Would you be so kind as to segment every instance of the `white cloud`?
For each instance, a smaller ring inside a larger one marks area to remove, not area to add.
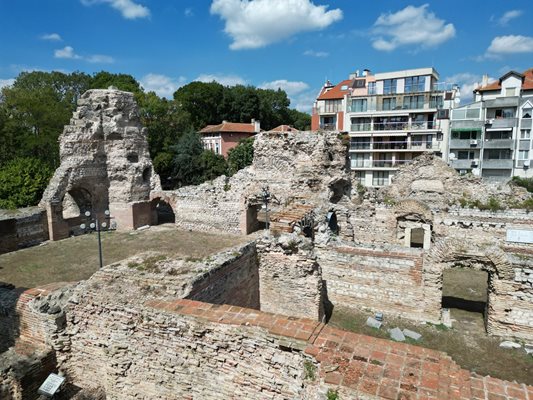
[[[519,17],[523,14],[523,10],[512,10],[505,12],[498,20],[498,24],[502,26],[506,26],[511,20]]]
[[[419,7],[409,6],[395,13],[381,14],[376,21],[372,30],[373,37],[372,42],[373,47],[377,50],[384,51],[391,51],[402,46],[415,46],[418,48],[427,48],[434,47],[454,37],[455,35],[455,29],[454,25],[436,17],[436,15],[428,10],[429,5],[425,4]]]
[[[15,79],[0,79],[0,89],[2,89],[4,87],[13,85],[13,84],[15,81]]]
[[[209,83],[215,81],[225,86],[245,85],[246,81],[242,78],[238,76],[234,75],[227,75],[219,74],[221,75],[209,74],[201,74],[194,80],[196,81]]]
[[[533,53],[533,37],[524,36],[520,35],[509,35],[503,36],[496,37],[492,40],[491,44],[487,50],[487,56],[501,55],[503,54],[526,53]]]
[[[62,59],[74,59],[88,61],[86,62],[100,64],[113,63],[114,61],[113,57],[105,55],[98,55],[100,54],[86,56],[86,57],[76,54],[72,46],[66,46],[61,49],[56,49],[54,52],[54,57]]]
[[[180,77],[176,79],[164,75],[158,74],[149,73],[143,77],[140,81],[143,88],[147,91],[153,91],[159,96],[168,98],[172,98],[174,92],[186,82],[185,77]]]
[[[462,103],[467,103],[472,100],[473,96],[473,90],[481,85],[483,77],[481,75],[465,72],[463,73],[458,73],[454,75],[444,78],[446,83],[455,84],[459,85]],[[487,82],[491,82],[496,79],[489,77]]]
[[[48,34],[45,34],[41,36],[40,35],[40,39],[50,41],[62,41],[62,39],[60,35],[56,33],[52,33]]]
[[[56,49],[54,52],[54,56],[55,58],[68,59],[79,59],[83,58],[81,56],[76,54],[74,51],[73,47],[69,46],[65,46],[64,48],[60,49]]]
[[[96,4],[102,4],[100,3],[109,4],[113,8],[121,13],[124,18],[129,19],[146,18],[150,16],[150,10],[146,7],[131,0],[81,0],[82,4],[89,6]]]
[[[308,89],[310,87],[307,83],[300,81],[290,81],[282,79],[283,80],[278,80],[267,82],[262,83],[259,87],[263,89],[269,89],[276,90],[281,89],[285,91],[289,97],[293,96],[302,92]]]
[[[100,55],[96,54],[98,55],[92,55],[85,58],[85,60],[91,63],[105,64],[114,63],[114,58],[110,56],[104,55]]]
[[[234,40],[229,47],[234,50],[259,48],[288,38],[300,32],[311,31],[323,29],[342,18],[343,14],[340,9],[327,10],[327,6],[316,6],[309,0],[213,0],[210,10],[212,14],[218,14],[225,22],[224,31]]]
[[[303,54],[307,56],[310,56],[320,58],[324,58],[329,56],[329,54],[328,52],[320,51],[308,50],[303,53]]]
[[[192,8],[189,7],[184,10],[184,14],[186,17],[190,17],[194,16],[194,12]]]

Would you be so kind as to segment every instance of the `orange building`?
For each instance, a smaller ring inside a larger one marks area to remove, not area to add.
[[[214,151],[216,154],[220,154],[227,158],[229,150],[237,146],[238,142],[243,139],[253,136],[260,132],[260,122],[252,119],[250,123],[235,123],[224,121],[220,124],[216,125],[208,125],[199,131],[203,144],[204,148]]]

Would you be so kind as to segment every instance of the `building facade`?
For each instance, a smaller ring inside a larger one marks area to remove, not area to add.
[[[533,68],[521,73],[510,71],[494,82],[489,83],[486,78],[480,87],[474,90],[474,102],[453,110],[451,114],[450,152],[449,157],[450,165],[461,173],[470,173],[487,179],[504,181],[509,180],[512,176],[533,177],[530,167],[533,158],[531,136],[533,101]]]
[[[229,150],[237,146],[240,140],[250,137],[260,132],[260,122],[252,119],[250,123],[235,123],[224,121],[220,124],[216,125],[209,125],[200,130],[199,133],[201,137],[204,149],[210,150],[225,157],[227,157]]]
[[[448,153],[449,110],[454,107],[457,87],[439,83],[439,75],[434,68],[422,68],[373,74],[368,70],[352,74],[349,79],[335,86],[325,85],[318,97],[313,110],[314,129],[346,131],[350,137],[350,166],[360,184],[366,186],[381,186],[388,185],[392,176],[400,165],[410,162],[419,154],[429,152],[434,153],[445,159]]]

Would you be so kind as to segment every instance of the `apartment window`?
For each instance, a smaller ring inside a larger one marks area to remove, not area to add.
[[[479,108],[474,108],[470,109],[467,109],[466,112],[466,118],[469,119],[479,119],[480,117],[480,113],[481,109]]]
[[[443,106],[443,101],[444,101],[442,96],[431,96],[430,103],[430,107],[433,108],[442,108]]]
[[[507,160],[511,159],[511,150],[507,149],[486,149],[484,153],[484,159],[493,160],[500,159],[504,160],[507,159]]]
[[[354,173],[354,179],[356,183],[360,184],[364,184],[365,180],[365,172],[363,171],[357,171],[355,172]]]
[[[506,88],[506,96],[515,96],[516,94],[516,87],[512,87],[510,88]]]
[[[363,138],[365,137],[361,138],[355,137],[357,138],[351,138],[350,143],[350,149],[354,150],[365,149],[370,149],[370,139],[369,137]]]
[[[424,92],[425,90],[425,77],[423,76],[419,76],[415,77],[409,77],[405,79],[405,83],[404,90],[405,93]]]
[[[531,118],[532,112],[532,108],[524,108],[522,111],[522,118],[532,119]]]
[[[521,160],[528,160],[529,158],[529,150],[520,150],[518,153],[518,159]]]
[[[352,154],[351,157],[351,167],[354,168],[360,168],[369,167],[370,162],[369,159],[370,155],[367,153],[358,153],[356,154]]]
[[[217,142],[215,145],[215,152],[216,154],[220,154],[220,150],[219,145]]]
[[[471,160],[475,158],[475,154],[474,151],[458,151],[457,156],[458,159],[461,160]]]
[[[383,98],[383,105],[382,109],[385,111],[390,110],[394,110],[396,107],[396,97],[391,97],[389,98]]]
[[[355,88],[364,88],[365,86],[365,79],[357,79],[359,80],[355,80]]]
[[[521,129],[520,134],[520,139],[530,139],[531,134],[531,130],[529,129]]]
[[[389,172],[387,171],[374,171],[373,174],[373,186],[383,186],[388,184],[389,178]]]
[[[368,85],[368,93],[369,95],[373,95],[376,94],[376,82],[369,82]]]
[[[335,112],[342,111],[341,106],[342,108],[342,100],[338,99],[340,100],[325,100],[325,112]]]
[[[406,109],[422,109],[424,106],[424,97],[423,95],[419,95],[417,96],[405,96],[404,99],[403,108]]]
[[[351,111],[354,112],[366,112],[367,110],[367,99],[353,99],[352,102]]]
[[[369,118],[352,118],[351,121],[351,130],[354,131],[369,131],[371,127],[371,119]]]
[[[512,137],[512,131],[489,131],[485,133],[486,140],[502,140],[511,139]]]
[[[395,94],[397,91],[397,79],[387,79],[389,80],[384,80],[383,94]]]
[[[480,131],[456,131],[452,130],[452,139],[463,140],[468,140],[479,139],[480,135]]]
[[[514,109],[512,108],[508,108],[504,109],[497,109],[495,112],[495,117],[498,118],[514,118]]]

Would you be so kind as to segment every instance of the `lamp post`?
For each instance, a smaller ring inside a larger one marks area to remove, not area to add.
[[[87,220],[87,224],[83,222],[80,226],[81,229],[85,231],[95,230],[97,233],[98,240],[99,260],[99,264],[101,269],[103,266],[103,258],[101,240],[101,236],[100,232],[103,230],[107,230],[109,226],[109,220],[111,219],[109,210],[105,210],[104,213],[105,215],[104,220],[106,221],[100,222],[97,216],[94,217],[94,219],[91,219],[91,212],[86,210],[85,215]]]

